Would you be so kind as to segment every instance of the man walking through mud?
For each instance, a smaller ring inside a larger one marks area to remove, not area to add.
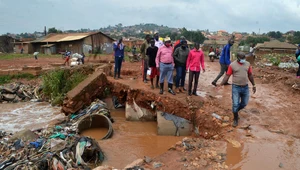
[[[156,66],[160,72],[160,94],[163,94],[164,82],[164,80],[167,76],[168,86],[168,92],[174,95],[175,95],[175,93],[172,88],[173,86],[173,75],[174,63],[174,59],[172,55],[173,49],[171,45],[171,39],[169,38],[165,38],[164,43],[164,45],[158,49],[157,55],[156,58]]]
[[[149,34],[148,33],[145,37],[145,41],[143,43],[141,47],[142,65],[142,72],[143,82],[146,83],[147,83],[147,71],[149,67],[148,62],[149,64],[149,59],[147,55],[146,56],[146,51],[150,45],[150,40],[151,38]]]
[[[216,78],[212,83],[212,85],[216,86],[218,80],[222,77],[224,73],[226,73],[231,62],[230,59],[230,49],[233,44],[234,44],[234,40],[232,39],[231,38],[228,42],[228,43],[223,49],[221,53],[221,56],[219,60],[220,66],[221,67],[220,72]],[[227,81],[225,84],[226,85],[230,85]]]
[[[243,52],[239,52],[237,55],[237,60],[233,62],[229,65],[227,73],[220,85],[221,86],[226,84],[231,75],[233,76],[232,81],[232,111],[234,116],[234,120],[232,126],[234,127],[238,126],[238,118],[239,120],[238,112],[242,109],[248,104],[249,99],[249,95],[248,78],[253,86],[252,89],[254,94],[256,92],[256,88],[252,72],[252,68],[249,62],[247,62],[245,58],[245,54]]]

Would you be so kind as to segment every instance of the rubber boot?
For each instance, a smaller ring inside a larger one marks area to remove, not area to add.
[[[168,84],[168,92],[172,94],[172,95],[176,95],[174,91],[172,89],[173,84]]]
[[[159,94],[163,94],[164,83],[160,83],[160,90]]]
[[[239,126],[238,125],[238,113],[232,113],[234,114],[234,118],[232,126],[235,127]]]

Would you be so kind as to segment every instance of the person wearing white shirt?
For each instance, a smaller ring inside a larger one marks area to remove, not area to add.
[[[160,40],[159,39],[159,34],[157,31],[154,35],[155,42],[155,46],[159,48],[164,45],[162,41]]]

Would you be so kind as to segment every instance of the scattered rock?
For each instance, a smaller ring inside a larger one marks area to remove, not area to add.
[[[144,160],[147,164],[148,163],[152,162],[152,159],[150,157],[146,156],[144,156]]]
[[[283,163],[280,163],[279,166],[281,168],[283,168]]]
[[[196,162],[193,162],[192,165],[194,166],[198,166],[200,165]]]
[[[240,129],[249,130],[251,125],[249,124],[247,125],[240,126]]]
[[[221,127],[226,127],[230,125],[229,123],[222,123]]]
[[[154,162],[153,165],[154,168],[158,168],[162,166],[162,163],[158,162]]]
[[[123,169],[128,169],[133,167],[138,166],[144,163],[144,160],[142,159],[138,159],[134,161],[130,164],[128,165]]]
[[[241,143],[235,140],[229,139],[225,139],[230,143],[231,143],[233,147],[238,148],[242,147],[241,146]]]
[[[182,162],[186,162],[188,160],[184,157],[183,157],[179,160]]]
[[[230,118],[228,116],[224,116],[223,121],[225,122],[229,122]]]
[[[201,165],[205,167],[206,165],[207,167],[208,163],[206,160],[202,159],[201,158],[200,163]]]

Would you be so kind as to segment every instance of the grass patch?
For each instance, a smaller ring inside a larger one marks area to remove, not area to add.
[[[0,54],[0,60],[11,60],[15,59],[30,58],[34,58],[33,54],[24,54],[10,53],[6,53],[4,54]],[[62,57],[62,56],[58,54],[59,55],[53,55],[39,54],[38,57],[39,58],[53,57],[54,58]]]
[[[87,75],[82,73],[78,72],[71,73],[70,70],[55,70],[45,74],[42,76],[43,84],[43,91],[45,95],[51,99],[52,106],[53,105],[61,105],[63,101],[64,97],[67,92],[71,90],[81,82],[87,77]]]
[[[13,81],[11,80],[15,80],[22,79],[31,80],[37,77],[33,75],[28,73],[24,73],[22,74],[10,75],[6,75],[0,76],[0,85],[10,83]]]

